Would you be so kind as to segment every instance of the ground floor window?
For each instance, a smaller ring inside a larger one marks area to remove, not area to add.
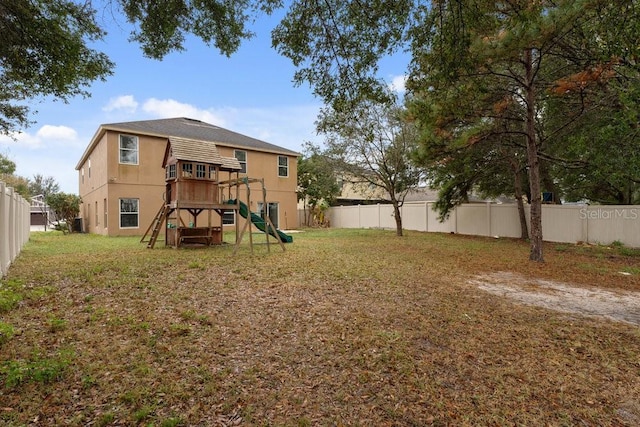
[[[139,199],[131,198],[124,198],[119,200],[120,212],[120,228],[137,228],[139,225]]]
[[[222,221],[223,225],[234,225],[235,223],[235,211],[233,210],[225,210],[223,213],[223,217]]]

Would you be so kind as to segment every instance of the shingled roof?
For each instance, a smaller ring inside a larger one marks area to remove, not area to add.
[[[132,132],[170,137],[178,137],[203,141],[210,141],[219,144],[233,146],[240,148],[254,149],[260,151],[266,151],[297,156],[296,152],[247,136],[198,120],[187,118],[171,118],[163,119],[107,124],[102,125],[104,128],[118,130],[127,130]]]
[[[222,146],[248,150],[252,150],[298,157],[299,153],[261,140],[237,133],[202,121],[183,117],[174,118],[102,124],[96,133],[79,162],[77,168],[84,162],[103,133],[107,131],[127,132],[144,135],[163,137],[168,139],[173,137],[199,141],[211,142]]]
[[[208,141],[199,141],[191,139],[175,137],[170,137],[167,149],[171,148],[172,156],[178,160],[184,160],[219,165],[225,170],[237,171],[241,170],[241,166],[237,158],[221,156],[218,151],[215,143]],[[163,166],[167,166],[168,152],[166,152]]]

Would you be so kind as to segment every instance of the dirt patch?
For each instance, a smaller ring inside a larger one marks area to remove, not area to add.
[[[493,294],[510,298],[524,304],[542,307],[558,311],[608,319],[640,326],[640,292],[617,291],[605,290],[596,287],[590,288],[579,287],[571,284],[526,277],[518,274],[507,272],[495,272],[474,277],[469,283],[474,284],[480,289]]]

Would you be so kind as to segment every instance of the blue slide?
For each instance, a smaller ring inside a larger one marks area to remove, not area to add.
[[[253,212],[249,212],[248,206],[241,201],[239,201],[240,207],[239,212],[242,217],[246,219],[249,214],[251,215],[251,222],[260,230],[264,232],[267,227],[269,227],[269,234],[275,237],[284,243],[293,243],[293,236],[288,235],[281,231],[273,228],[267,224],[265,220],[259,215]],[[227,201],[227,204],[236,204],[236,200],[231,199]]]

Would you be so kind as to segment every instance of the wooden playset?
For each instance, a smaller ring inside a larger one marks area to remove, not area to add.
[[[269,246],[269,236],[274,237],[284,251],[284,243],[292,242],[292,238],[274,227],[268,216],[263,217],[249,211],[251,190],[250,185],[254,183],[262,183],[263,206],[266,206],[266,192],[263,179],[253,179],[239,176],[242,167],[236,158],[220,156],[214,142],[196,141],[171,137],[168,141],[163,162],[166,188],[162,205],[142,238],[142,243],[149,234],[148,248],[153,248],[164,226],[165,245],[175,247],[200,245],[207,246],[223,244],[223,217],[226,212],[233,212],[236,219],[236,239],[234,253],[236,252],[247,229],[251,230],[252,225],[266,234]],[[240,187],[246,187],[246,204],[239,200]],[[239,227],[239,217],[246,218],[241,231]],[[253,252],[253,238],[249,231],[250,246]],[[228,179],[221,180],[221,176]]]

